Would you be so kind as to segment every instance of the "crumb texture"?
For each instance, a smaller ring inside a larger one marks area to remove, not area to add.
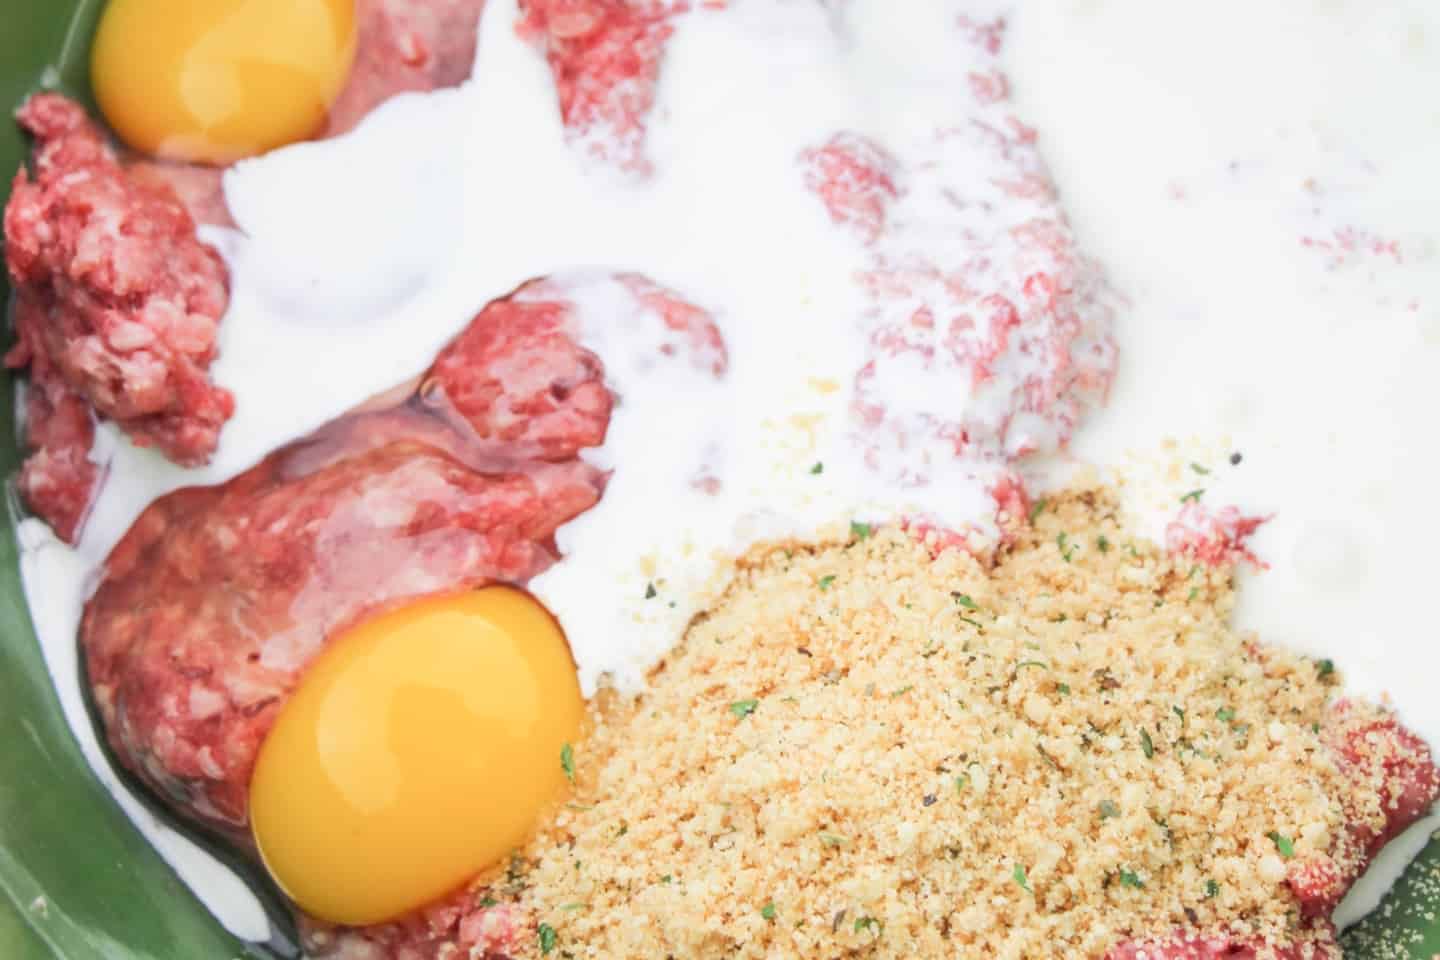
[[[726,597],[652,675],[650,689],[640,697],[601,696],[590,737],[575,750],[576,794],[489,893],[526,908],[539,925],[529,952],[572,957],[954,956],[1012,958],[1168,955],[1157,939],[1216,938],[1253,957],[1335,956],[1333,934],[1323,917],[1312,919],[1298,876],[1353,877],[1387,822],[1384,786],[1330,745],[1334,667],[1266,647],[1230,629],[1231,571],[1173,556],[1122,531],[1109,493],[1087,489],[1047,499],[988,568],[958,549],[932,555],[903,532],[856,527],[848,543],[770,548],[750,555]],[[1343,724],[1390,719],[1375,708],[1347,702]]]

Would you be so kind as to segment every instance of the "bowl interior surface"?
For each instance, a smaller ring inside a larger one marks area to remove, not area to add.
[[[264,954],[227,934],[130,823],[90,771],[64,719],[35,638],[22,589],[13,526],[0,523],[0,749],[0,957],[18,960],[56,956],[72,960],[195,960]],[[7,115],[0,123],[0,207],[8,197],[11,174],[24,160],[26,144],[7,114],[31,91],[50,86],[89,103],[88,48],[104,0],[0,0],[0,103]],[[1384,905],[1346,938],[1347,955],[1361,958],[1399,957],[1426,960],[1440,954],[1440,840],[1433,839]],[[18,463],[13,384],[8,374],[0,379],[0,476],[11,477]],[[0,303],[9,303],[6,278],[0,270]]]
[[[14,532],[7,518],[0,533],[0,762],[0,956],[17,960],[55,956],[76,960],[235,957],[249,951],[222,929],[134,828],[91,773],[65,721],[35,638],[20,582]],[[0,204],[8,197],[12,174],[24,158],[26,144],[9,114],[31,90],[53,86],[89,103],[88,54],[102,0],[4,0],[0,8],[0,110]],[[0,383],[0,474],[11,477],[17,464],[13,383],[8,375]],[[0,302],[8,303],[10,293],[0,270]]]

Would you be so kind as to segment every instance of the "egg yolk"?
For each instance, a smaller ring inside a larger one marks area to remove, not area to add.
[[[100,21],[92,51],[92,82],[97,103],[113,130],[132,148],[161,158],[223,165],[310,136],[318,131],[346,81],[355,52],[355,0],[111,0]]]
[[[447,894],[511,853],[534,828],[537,818],[565,787],[561,750],[578,735],[584,706],[565,636],[548,612],[526,593],[505,586],[421,601],[344,631],[310,667],[263,743],[250,786],[252,828],[264,863],[285,893],[310,914],[330,922],[358,925],[387,921]]]

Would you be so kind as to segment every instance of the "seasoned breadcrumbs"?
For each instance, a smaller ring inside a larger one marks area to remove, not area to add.
[[[1083,491],[1051,498],[988,570],[962,551],[931,552],[898,530],[855,527],[849,543],[769,548],[750,555],[719,607],[694,624],[639,697],[601,696],[591,734],[574,749],[575,794],[492,889],[532,911],[551,957],[1099,957],[1119,942],[1196,929],[1284,943],[1307,939],[1285,879],[1287,858],[1340,849],[1347,807],[1375,816],[1336,767],[1317,733],[1335,678],[1326,665],[1258,645],[1227,626],[1233,599],[1228,571],[1191,566],[1125,534],[1107,492]]]

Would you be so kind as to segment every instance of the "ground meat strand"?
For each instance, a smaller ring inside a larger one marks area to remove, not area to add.
[[[97,128],[77,104],[54,93],[30,97],[16,116],[36,140],[33,177],[24,168],[17,174],[4,221],[7,267],[17,295],[16,321],[18,342],[5,359],[10,368],[30,368],[40,398],[28,442],[42,462],[22,475],[21,495],[68,539],[73,539],[98,475],[80,456],[89,439],[74,409],[76,397],[91,405],[98,416],[115,421],[138,445],[153,446],[180,465],[206,463],[234,406],[232,394],[210,382],[208,369],[215,356],[219,320],[228,302],[228,273],[216,250],[197,239],[193,220],[171,192],[129,179]],[[63,428],[47,422],[56,415],[66,418]]]
[[[1173,553],[1186,555],[1203,564],[1213,567],[1233,565],[1243,560],[1257,569],[1269,568],[1248,546],[1248,539],[1271,517],[1243,514],[1235,505],[1212,510],[1196,499],[1186,503],[1167,526],[1165,532],[1166,549]]]
[[[30,357],[31,380],[24,397],[28,454],[21,467],[17,486],[28,508],[49,523],[57,536],[69,543],[75,543],[103,478],[103,470],[89,456],[94,440],[94,417],[85,399],[69,387],[55,371],[43,353]],[[27,308],[23,302],[17,305],[17,315]],[[10,356],[15,358],[22,348],[17,346]]]
[[[554,75],[561,116],[571,137],[584,143],[592,155],[638,175],[648,173],[651,167],[644,151],[645,119],[653,103],[665,43],[674,31],[668,19],[689,7],[689,3],[657,0],[520,0],[521,16],[517,31],[544,52]]]

